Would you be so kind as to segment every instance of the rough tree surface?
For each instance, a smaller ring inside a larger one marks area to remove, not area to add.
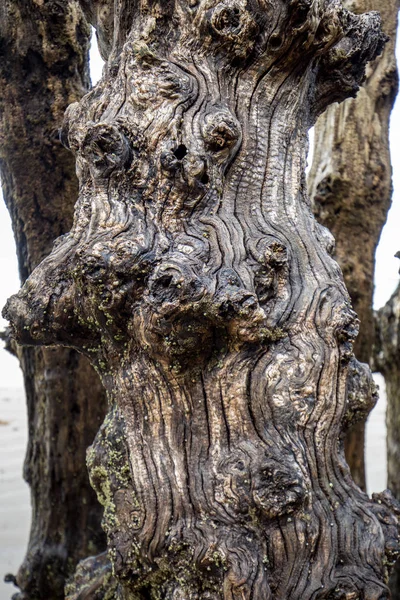
[[[76,153],[80,190],[71,234],[63,236],[5,309],[16,337],[23,344],[63,344],[83,351],[97,368],[109,393],[110,410],[87,457],[91,480],[104,507],[103,525],[108,537],[108,559],[105,555],[82,562],[66,598],[262,600],[360,599],[381,600],[388,598],[388,567],[398,554],[398,525],[394,503],[388,491],[370,500],[352,481],[343,453],[343,433],[354,412],[375,393],[369,370],[354,359],[351,347],[359,326],[338,266],[332,257],[332,235],[314,220],[305,184],[307,130],[328,104],[356,93],[366,63],[380,52],[384,41],[377,13],[355,16],[335,1],[195,0],[142,1],[83,2],[98,31],[101,50],[108,63],[105,78],[81,101],[68,108],[63,133],[63,142]]]
[[[398,6],[398,0],[347,0],[344,5],[358,14],[373,9],[379,10],[383,24],[383,30],[390,37],[382,54],[367,66],[366,80],[356,97],[347,100],[341,104],[330,106],[318,120],[315,128],[314,157],[309,177],[309,190],[317,220],[328,227],[333,234],[336,242],[335,257],[339,263],[355,310],[360,320],[360,333],[354,345],[354,353],[360,361],[370,363],[374,339],[373,302],[375,251],[390,205],[392,188],[389,143],[389,119],[397,91],[398,82],[395,54]],[[346,456],[356,483],[365,490],[364,437],[365,419],[371,407],[365,406],[366,410],[359,413],[346,438]]]
[[[78,190],[73,157],[59,144],[58,133],[66,107],[86,93],[89,87],[87,54],[90,32],[77,3],[57,0],[3,0],[0,4],[0,169],[4,197],[11,216],[16,243],[21,280],[25,281],[37,264],[50,252],[54,239],[70,229]],[[105,399],[99,379],[85,357],[68,348],[18,348],[18,353],[24,374],[29,424],[29,441],[23,474],[31,487],[32,523],[27,554],[16,578],[24,600],[56,600],[64,598],[64,578],[72,573],[78,560],[106,547],[100,525],[102,511],[90,486],[85,465],[86,448],[92,442],[106,411]]]
[[[375,351],[375,368],[383,373],[385,379],[387,399],[387,413],[386,417],[387,429],[388,475],[388,484],[396,498],[400,500],[400,480],[399,476],[400,460],[400,333],[400,284],[387,304],[376,313],[376,319],[377,331]],[[398,561],[391,579],[391,588],[394,599],[400,597],[400,565]]]

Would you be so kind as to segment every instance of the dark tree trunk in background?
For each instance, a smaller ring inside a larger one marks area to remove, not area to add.
[[[384,375],[386,385],[387,401],[387,414],[386,418],[387,430],[388,476],[388,485],[396,497],[400,500],[400,285],[385,306],[376,313],[376,319],[377,331],[375,351],[375,368]],[[392,575],[390,585],[394,599],[400,598],[400,565],[398,561]]]
[[[88,63],[89,28],[76,2],[53,0],[3,0],[0,4],[0,166],[4,198],[11,216],[16,243],[21,280],[25,281],[34,268],[50,252],[54,239],[70,229],[78,190],[73,157],[59,144],[58,133],[66,107],[85,93],[89,88]],[[85,462],[85,453],[105,415],[105,395],[99,379],[87,359],[74,350],[65,348],[17,348],[24,376],[28,412],[29,438],[24,475],[31,488],[32,524],[27,554],[17,576],[18,584],[22,591],[18,598],[30,600],[55,600],[63,598],[64,578],[73,572],[76,562],[91,553],[101,550],[104,544],[100,523],[102,510],[89,484]]]
[[[355,99],[349,99],[339,105],[333,105],[318,119],[315,130],[314,157],[309,177],[309,189],[317,219],[331,230],[336,240],[335,256],[339,263],[355,310],[360,320],[360,332],[354,346],[354,353],[360,361],[370,363],[374,339],[373,300],[375,252],[391,201],[391,169],[388,132],[390,115],[396,94],[398,81],[396,68],[395,49],[397,22],[399,3],[395,0],[348,0],[344,5],[358,14],[370,10],[379,10],[382,18],[383,29],[390,38],[383,53],[368,66],[366,81]],[[360,411],[346,438],[346,456],[354,478],[360,487],[365,488],[364,441],[365,420],[368,412]]]
[[[76,153],[80,188],[73,227],[34,271],[18,295],[11,298],[5,311],[17,340],[24,344],[64,344],[80,350],[95,364],[109,393],[110,409],[89,453],[90,479],[103,506],[109,554],[83,561],[67,591],[68,599],[275,600],[347,599],[382,600],[387,597],[388,566],[398,554],[398,512],[388,492],[370,499],[353,483],[343,455],[342,432],[375,393],[369,369],[356,361],[351,350],[358,324],[337,263],[332,259],[332,236],[313,219],[304,176],[308,129],[327,105],[355,93],[367,62],[381,50],[383,41],[378,14],[352,15],[335,2],[239,0],[92,1],[82,3],[98,30],[103,55],[108,59],[106,76],[94,90],[67,110],[62,140]]]

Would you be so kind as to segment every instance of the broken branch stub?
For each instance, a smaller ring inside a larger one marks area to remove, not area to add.
[[[354,16],[335,1],[294,0],[290,2],[177,0],[160,3],[115,2],[112,15],[106,2],[85,2],[85,9],[101,29],[102,47],[108,61],[104,78],[81,102],[68,107],[62,139],[76,154],[80,188],[73,228],[38,267],[17,296],[10,298],[5,312],[20,343],[69,345],[88,355],[99,372],[110,397],[110,411],[87,457],[92,484],[105,508],[103,521],[114,578],[104,557],[83,563],[66,597],[107,589],[116,598],[297,600],[340,599],[382,600],[387,597],[387,568],[398,553],[397,512],[389,493],[371,500],[353,484],[343,456],[342,429],[375,395],[368,370],[353,359],[352,348],[358,325],[337,263],[331,257],[333,238],[312,216],[304,178],[308,129],[326,105],[356,93],[367,62],[381,50],[384,42],[377,13]]]

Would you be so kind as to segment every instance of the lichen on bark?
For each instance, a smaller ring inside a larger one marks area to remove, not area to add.
[[[332,258],[333,236],[314,220],[305,184],[307,130],[329,103],[356,93],[367,62],[381,50],[385,40],[377,13],[354,16],[335,1],[292,0],[288,2],[225,0],[145,2],[122,1],[82,3],[101,31],[103,52],[107,58],[106,74],[94,90],[68,109],[61,139],[76,155],[80,189],[72,232],[62,238],[4,310],[18,340],[27,344],[61,344],[77,348],[93,361],[109,394],[110,411],[88,455],[92,483],[105,507],[104,520],[112,571],[112,591],[104,584],[111,570],[102,557],[82,564],[68,590],[68,599],[113,596],[122,599],[345,599],[382,600],[387,597],[388,566],[398,553],[397,509],[388,492],[371,500],[353,483],[343,456],[342,429],[372,391],[370,372],[356,362],[351,349],[359,327],[337,263]]]

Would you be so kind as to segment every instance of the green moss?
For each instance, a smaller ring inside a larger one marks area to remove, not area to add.
[[[286,333],[280,328],[276,327],[271,329],[267,328],[261,328],[260,331],[260,336],[263,341],[267,343],[270,342],[275,342],[280,340],[286,337]]]

